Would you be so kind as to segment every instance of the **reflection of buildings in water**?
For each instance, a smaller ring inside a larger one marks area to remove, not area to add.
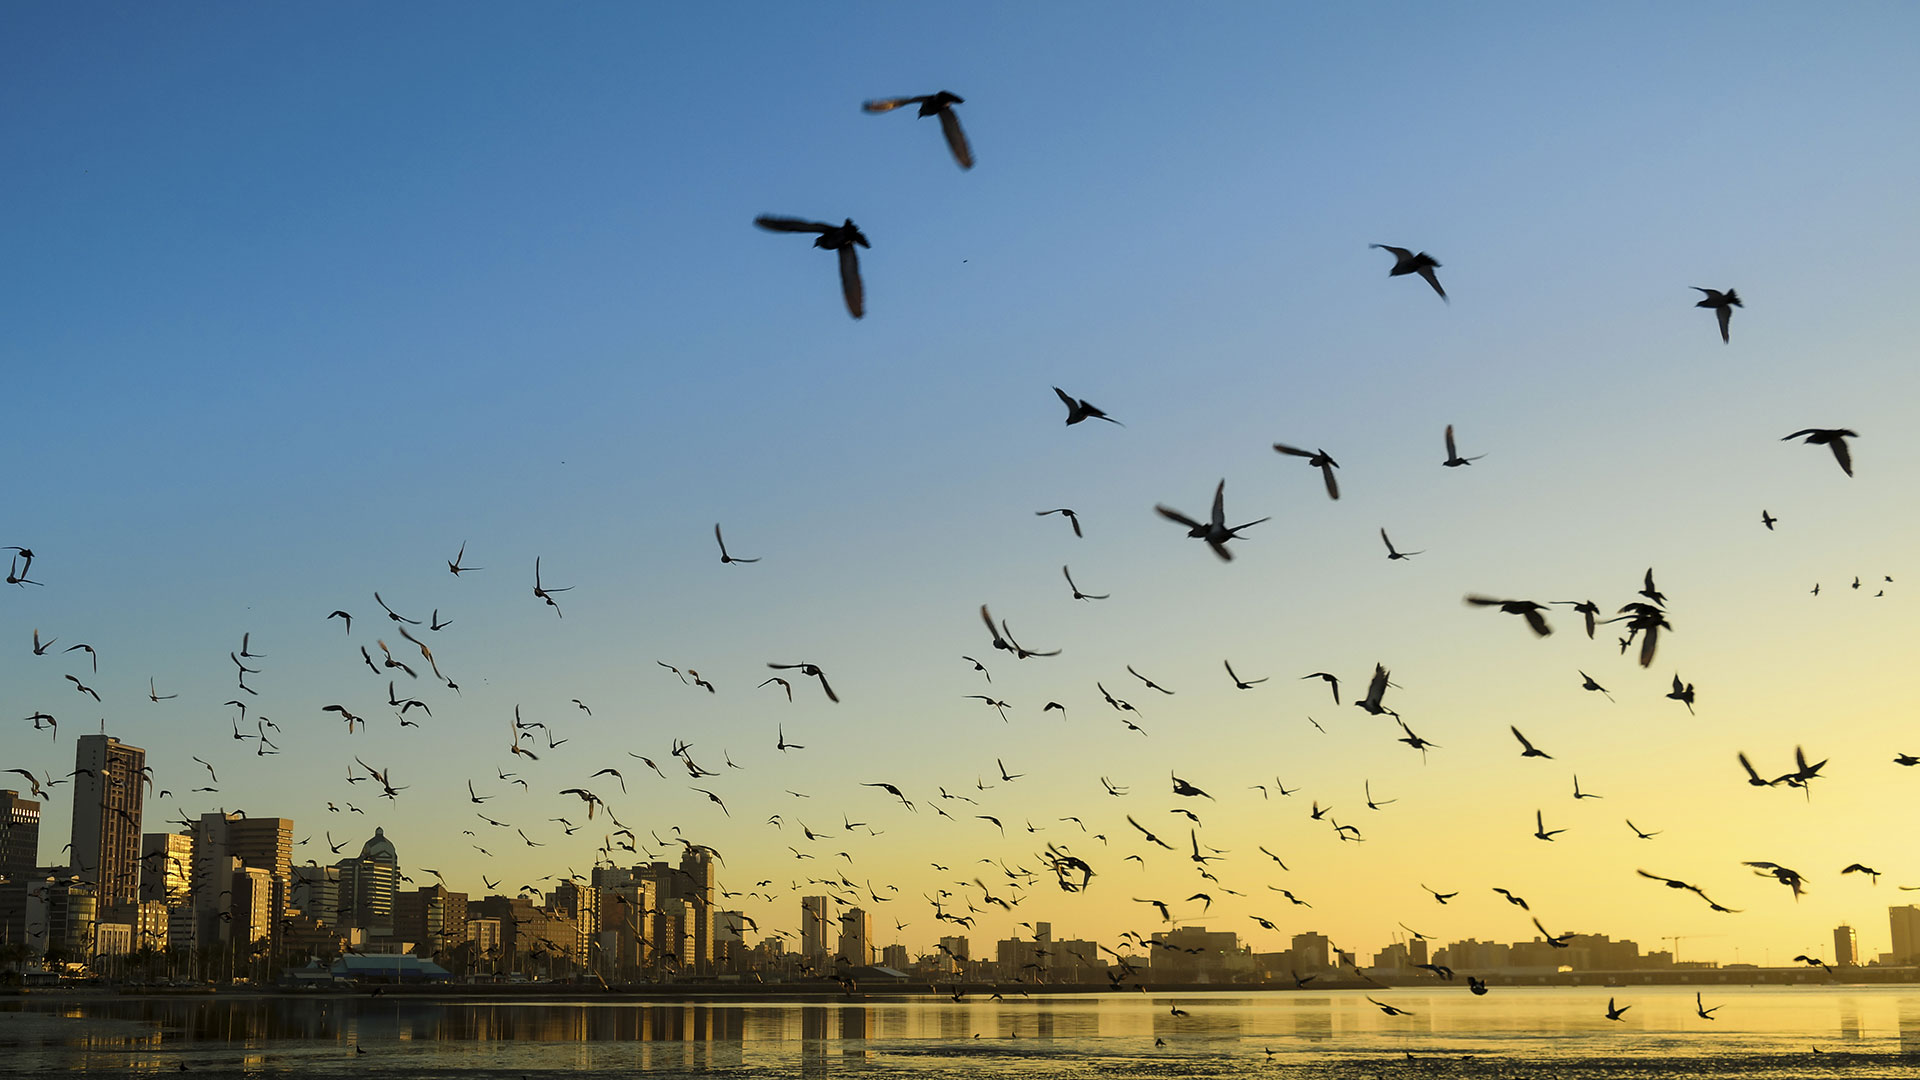
[[[958,1003],[937,1009],[937,1021],[939,1038],[948,1041],[965,1040],[973,1034],[971,1007]]]
[[[1904,1055],[1920,1055],[1920,1008],[1908,1002],[1902,1002],[1899,1011],[1899,1023],[1900,1052]]]
[[[866,1045],[873,1018],[867,1008],[858,1006],[847,1006],[840,1009],[839,1023],[841,1044],[839,1048],[841,1057],[864,1060],[870,1058],[871,1054]]]
[[[1850,998],[1844,998],[1839,1003],[1840,1013],[1838,1037],[1844,1040],[1857,1041],[1862,1038],[1861,1021],[1857,1003]]]
[[[825,1006],[803,1006],[800,1010],[801,1036],[800,1054],[801,1076],[824,1076],[830,1072],[828,1053],[830,1012]]]
[[[1331,1005],[1331,999],[1326,997],[1296,997],[1289,1004],[1294,1005],[1286,1013],[1292,1021],[1293,1031],[1297,1036],[1312,1041],[1326,1041],[1331,1039],[1333,1031]]]

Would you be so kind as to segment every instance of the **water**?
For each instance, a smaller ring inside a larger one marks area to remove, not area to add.
[[[738,1001],[661,1004],[602,999],[571,1001],[345,996],[24,997],[0,1000],[0,1074],[21,1075],[66,1071],[113,1078],[188,1072],[228,1077],[436,1077],[484,1080],[592,1071],[706,1078],[858,1075],[876,1080],[944,1080],[951,1077],[1272,1077],[1276,1080],[1382,1077],[1791,1077],[1920,1077],[1920,987],[1828,988],[1716,988],[1705,992],[1715,1020],[1698,1018],[1692,990],[1672,986],[1612,989],[1497,989],[1483,998],[1457,990],[1399,990],[1374,995],[1414,1015],[1387,1016],[1357,992],[1116,994],[953,1001],[935,996],[839,1001]],[[1631,1008],[1618,1024],[1603,1018],[1608,995]]]

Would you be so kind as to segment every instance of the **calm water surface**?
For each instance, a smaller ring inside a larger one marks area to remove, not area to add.
[[[849,1002],[736,1001],[689,1004],[340,997],[29,997],[0,1000],[0,1075],[79,1073],[109,1077],[190,1073],[239,1077],[459,1077],[480,1080],[594,1071],[706,1078],[853,1075],[921,1080],[961,1077],[1388,1077],[1441,1075],[1467,1077],[1920,1077],[1920,988],[1717,988],[1705,992],[1715,1020],[1697,1017],[1692,989],[1632,987],[1616,989],[1496,989],[1484,998],[1453,990],[1399,990],[1374,995],[1414,1015],[1389,1017],[1356,992],[1162,995],[1118,994],[953,1001],[935,996]],[[1609,994],[1631,1008],[1617,1024],[1603,1018]]]

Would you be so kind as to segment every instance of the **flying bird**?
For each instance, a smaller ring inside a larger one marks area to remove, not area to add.
[[[1689,287],[1705,294],[1705,298],[1695,304],[1696,307],[1714,309],[1717,318],[1720,334],[1724,343],[1730,343],[1730,324],[1732,308],[1744,306],[1736,291],[1730,288],[1724,292],[1702,287]]]
[[[870,247],[867,239],[849,217],[840,226],[762,214],[755,219],[755,224],[764,229],[779,232],[818,233],[813,246],[837,252],[844,299],[850,315],[857,319],[864,316],[864,293],[855,246]]]
[[[714,527],[715,537],[720,549],[720,561],[724,564],[747,563],[754,563],[760,561],[760,557],[748,558],[731,557],[727,550],[722,537],[720,524],[716,523]]]
[[[1544,841],[1552,841],[1557,835],[1566,831],[1566,829],[1545,830],[1541,810],[1536,810],[1536,831],[1533,835],[1537,839]]]
[[[1081,591],[1073,581],[1067,566],[1063,565],[1063,573],[1070,586],[1074,600],[1102,600],[1110,598],[1110,594],[1087,594]]]
[[[1857,433],[1848,429],[1820,429],[1811,428],[1800,430],[1782,438],[1782,442],[1805,436],[1804,443],[1808,445],[1827,445],[1845,474],[1851,477],[1853,473],[1850,450],[1844,439],[1851,437],[1859,437]]]
[[[1536,748],[1520,731],[1516,726],[1510,725],[1510,730],[1523,747],[1523,758],[1537,757],[1551,760],[1552,756]]]
[[[1233,556],[1225,547],[1227,541],[1240,538],[1238,534],[1243,530],[1270,520],[1268,516],[1241,525],[1226,527],[1223,508],[1224,484],[1223,478],[1217,486],[1208,523],[1203,525],[1163,505],[1156,505],[1156,511],[1164,517],[1189,528],[1188,537],[1204,540],[1222,561],[1230,561]]]
[[[937,116],[949,149],[958,165],[964,170],[973,168],[974,161],[970,145],[958,120],[952,109],[953,105],[964,103],[964,99],[943,89],[935,94],[871,100],[862,103],[863,111],[874,114],[887,112],[909,105],[918,105],[917,117]]]
[[[570,590],[574,587],[552,588],[543,587],[541,577],[541,564],[540,557],[536,556],[536,580],[533,589],[533,594],[555,610],[557,616],[563,617],[561,610],[551,594]]]
[[[1339,500],[1338,484],[1333,470],[1339,467],[1338,463],[1323,450],[1309,451],[1274,442],[1273,449],[1282,454],[1306,458],[1308,464],[1321,470],[1325,486],[1330,499]]]
[[[1522,616],[1536,636],[1543,637],[1551,634],[1551,629],[1545,620],[1542,613],[1546,610],[1545,606],[1530,600],[1506,600],[1470,594],[1464,598],[1467,603],[1478,606],[1495,606],[1500,612]]]
[[[1442,462],[1447,467],[1455,467],[1467,465],[1486,456],[1482,454],[1463,458],[1457,452],[1453,424],[1447,424],[1444,439],[1448,458]]]
[[[1424,252],[1416,253],[1404,248],[1375,243],[1370,248],[1387,250],[1396,257],[1396,263],[1389,273],[1390,277],[1418,273],[1444,301],[1448,297],[1433,271],[1442,265]]]
[[[1120,422],[1109,416],[1102,410],[1083,399],[1077,399],[1056,386],[1052,389],[1069,410],[1065,423],[1070,426],[1091,418],[1104,420],[1122,426]]]
[[[1047,516],[1055,514],[1063,515],[1069,522],[1076,537],[1083,537],[1083,531],[1076,511],[1069,508],[1059,508],[1055,509],[1036,512],[1036,516]]]
[[[1390,561],[1409,559],[1413,556],[1424,553],[1424,551],[1401,552],[1396,549],[1389,538],[1384,528],[1380,528],[1379,532],[1388,552],[1388,557]]]

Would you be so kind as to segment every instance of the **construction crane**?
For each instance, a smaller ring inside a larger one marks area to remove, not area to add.
[[[1711,937],[1723,937],[1725,934],[1712,934],[1670,935],[1659,936],[1658,940],[1672,943],[1673,960],[1676,965],[1680,962],[1679,943],[1684,940]]]

